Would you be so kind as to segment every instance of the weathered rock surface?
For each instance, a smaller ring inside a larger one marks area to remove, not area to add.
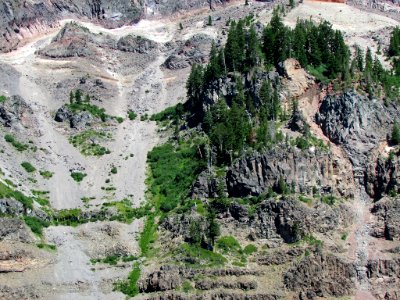
[[[399,199],[384,198],[379,201],[375,203],[371,211],[377,218],[377,222],[374,226],[372,230],[371,234],[376,237],[383,237],[389,240],[400,240],[400,204]]]
[[[257,196],[268,191],[270,189],[277,189],[280,178],[291,188],[300,193],[311,195],[313,191],[322,194],[332,194],[342,197],[351,197],[353,193],[352,188],[352,173],[348,165],[343,164],[330,154],[316,150],[314,152],[310,151],[302,151],[296,148],[283,148],[279,147],[268,151],[264,153],[258,153],[244,158],[236,162],[226,173],[226,178],[218,179],[226,184],[227,188],[227,192],[230,197],[238,197]],[[218,181],[214,176],[210,176],[206,171],[200,175],[193,187],[192,193],[193,197],[202,198],[210,198],[216,196]]]
[[[266,200],[260,205],[255,215],[249,221],[249,226],[253,231],[256,237],[260,239],[268,239],[281,238],[287,243],[291,243],[295,242],[305,235],[315,232],[324,233],[328,233],[336,230],[341,226],[345,226],[351,223],[351,216],[346,206],[331,207],[322,203],[310,208],[297,200],[288,199],[279,201],[271,200]]]
[[[182,69],[188,67],[194,63],[201,64],[207,62],[212,40],[208,35],[202,34],[196,34],[189,39],[183,44],[176,49],[167,59],[164,64],[165,67],[172,70]]]
[[[0,241],[4,240],[8,240],[19,241],[25,243],[29,243],[34,241],[32,234],[23,221],[19,219],[15,218],[0,218]],[[1,257],[2,253],[0,253],[0,261]]]
[[[20,129],[24,127],[31,127],[33,123],[33,110],[22,97],[17,95],[13,96],[7,98],[4,102],[0,102],[0,124],[6,127],[15,127],[16,129]]]
[[[332,296],[337,297],[351,295],[354,288],[354,284],[353,280],[357,274],[352,264],[343,261],[337,257],[332,255],[318,254],[314,255],[305,257],[285,274],[284,282],[287,288],[298,293],[298,299],[314,299],[317,297],[327,297]]]
[[[365,169],[367,162],[367,158],[371,150],[387,139],[387,135],[391,132],[393,122],[400,116],[400,112],[394,104],[390,103],[385,107],[381,101],[375,99],[371,100],[352,91],[336,96],[326,96],[321,105],[319,111],[316,116],[316,121],[320,126],[327,137],[336,144],[343,146],[349,157],[354,167]]]
[[[380,199],[384,194],[395,193],[400,192],[400,174],[399,170],[400,166],[400,160],[398,155],[393,155],[392,158],[388,158],[380,156],[376,159],[371,159],[367,167],[367,170],[365,176],[365,180],[366,190],[370,196],[376,199]]]
[[[101,120],[96,118],[95,118],[88,112],[74,112],[64,105],[65,106],[63,106],[57,110],[54,120],[57,122],[67,122],[71,128],[79,129],[83,129],[87,127],[89,127],[95,122],[97,122]]]
[[[119,40],[117,44],[117,48],[122,51],[138,53],[145,54],[153,50],[158,49],[158,44],[148,39],[144,38],[140,36],[136,36],[128,35],[129,36],[123,37]]]
[[[395,259],[387,259],[369,260],[366,266],[367,272],[367,277],[372,287],[373,294],[378,300],[394,299],[392,300],[399,299],[400,283],[400,259],[399,258]]]
[[[57,26],[57,21],[63,18],[70,17],[79,17],[98,22],[107,27],[116,27],[131,23],[137,22],[143,14],[143,8],[140,1],[122,0],[113,0],[109,1],[99,0],[92,1],[86,0],[72,0],[68,2],[58,0],[54,1],[37,1],[33,2],[9,1],[5,2],[0,8],[0,35],[3,37],[0,42],[0,52],[10,51],[17,48],[23,39],[47,30],[52,27]]]

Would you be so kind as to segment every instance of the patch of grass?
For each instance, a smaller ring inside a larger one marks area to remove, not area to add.
[[[199,246],[195,245],[191,245],[184,243],[175,251],[175,255],[182,257],[182,261],[187,265],[194,268],[214,267],[223,266],[227,261],[225,257],[220,254],[204,249]]]
[[[181,286],[183,292],[187,293],[191,291],[192,289],[193,291],[193,287],[190,281],[185,281],[184,283],[183,281],[182,288]]]
[[[17,151],[22,152],[29,149],[29,145],[25,144],[22,143],[17,140],[16,139],[13,135],[9,134],[6,134],[4,138],[5,138],[5,141],[11,144]]]
[[[0,198],[12,198],[22,203],[25,208],[33,209],[33,202],[32,198],[26,196],[22,193],[18,191],[13,190],[13,189],[1,182],[0,183]]]
[[[323,196],[321,199],[321,201],[331,206],[334,205],[337,199],[332,195],[326,195],[328,196]]]
[[[118,282],[114,284],[114,290],[117,290],[131,297],[133,297],[139,294],[139,289],[137,285],[137,283],[140,278],[141,272],[140,265],[136,262],[133,267],[133,269],[130,273],[127,280]]]
[[[21,166],[24,168],[27,173],[31,173],[36,171],[36,169],[33,165],[28,162],[25,162],[21,163]]]
[[[24,216],[24,220],[27,226],[30,227],[31,231],[39,236],[42,236],[43,232],[43,228],[49,227],[50,223],[42,220],[35,217],[28,216]]]
[[[157,225],[155,222],[155,218],[154,214],[147,216],[143,231],[140,236],[139,241],[139,246],[141,251],[141,255],[145,257],[148,257],[150,253],[151,246],[155,241],[156,237]]]
[[[184,109],[182,104],[178,104],[178,105],[166,108],[165,110],[159,113],[155,114],[150,117],[150,120],[153,121],[160,122],[170,120],[168,121],[174,120],[181,117],[183,113]]]
[[[347,240],[348,236],[348,235],[347,231],[345,234],[344,232],[341,236],[341,238],[343,241]]]
[[[119,124],[123,123],[124,119],[123,117],[115,117],[115,118]]]
[[[256,246],[252,244],[250,244],[244,247],[246,248],[243,249],[243,253],[247,255],[250,255],[257,252],[258,251]]]
[[[71,172],[71,176],[75,181],[79,183],[80,182],[87,176],[87,174],[80,172]]]
[[[321,246],[323,245],[323,241],[319,240],[316,238],[311,234],[304,236],[302,240],[306,243],[310,245],[311,246]]]
[[[112,135],[109,133],[101,132],[93,130],[87,130],[69,138],[70,143],[75,147],[79,149],[82,154],[86,156],[102,156],[111,153],[110,150],[99,144],[100,142],[110,140]]]
[[[237,252],[241,250],[241,247],[237,240],[232,236],[223,236],[216,241],[216,247],[220,250],[225,253],[233,252]]]
[[[51,177],[55,174],[54,173],[49,171],[43,170],[41,171],[39,171],[39,173],[44,179],[48,179],[53,178]]]
[[[304,195],[300,195],[298,199],[302,202],[307,204],[310,205],[312,204],[312,199],[305,197]]]

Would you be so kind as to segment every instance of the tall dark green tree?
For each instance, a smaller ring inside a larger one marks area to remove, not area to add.
[[[194,64],[192,67],[191,72],[188,79],[186,84],[187,94],[188,100],[189,110],[194,111],[195,111],[200,108],[201,108],[202,104],[202,99],[201,99],[204,81],[203,78],[204,74],[203,67],[200,65]]]
[[[398,27],[396,27],[392,32],[391,36],[390,41],[388,52],[389,56],[399,56],[400,54],[400,28]]]

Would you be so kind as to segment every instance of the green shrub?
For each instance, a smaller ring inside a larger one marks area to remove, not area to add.
[[[81,182],[87,175],[87,174],[80,172],[71,172],[71,177],[77,182]]]
[[[133,120],[132,121],[136,119],[137,115],[134,111],[128,111],[128,116],[129,120]]]
[[[42,243],[38,243],[40,244],[37,244],[37,247],[41,249],[49,250],[53,251],[56,250],[56,245]]]
[[[52,176],[54,175],[54,173],[49,171],[46,171],[42,170],[44,171],[39,171],[40,175],[45,179],[49,179],[53,177]]]
[[[151,172],[151,177],[149,182],[150,190],[157,200],[157,204],[162,211],[167,212],[177,207],[187,196],[191,186],[197,175],[205,168],[205,163],[198,156],[197,148],[186,144],[181,145],[176,147],[170,143],[155,147],[148,155],[148,161]]]
[[[28,216],[24,216],[24,220],[26,224],[32,231],[34,233],[40,236],[42,236],[43,232],[43,228],[47,227],[51,224],[50,223],[42,220],[35,217]]]
[[[5,141],[11,144],[17,151],[21,152],[26,150],[29,149],[29,145],[21,143],[22,142],[17,141],[13,135],[7,134],[5,136]]]
[[[100,145],[98,142],[102,141],[106,141],[111,139],[111,134],[103,132],[99,132],[94,130],[87,130],[69,138],[69,142],[75,147],[79,149],[82,154],[88,156],[102,156],[111,153],[110,150]]]
[[[255,245],[251,244],[247,245],[243,250],[243,253],[247,255],[250,255],[256,252],[257,252],[257,247]]]
[[[326,195],[328,196],[323,196],[321,200],[323,202],[331,206],[335,204],[336,200],[336,198],[332,195]]]
[[[4,103],[7,99],[7,97],[3,95],[0,95],[0,103]]]
[[[32,166],[33,165],[28,162],[24,162],[20,164],[22,165],[21,166],[24,168],[26,172],[31,173],[36,171],[36,168]]]
[[[344,241],[347,239],[348,235],[348,233],[344,233],[341,235],[341,239]]]
[[[111,172],[113,174],[117,174],[118,170],[117,171],[117,167],[113,166],[115,167],[112,167]]]
[[[123,117],[116,117],[117,122],[121,124],[122,122],[123,124],[124,118]]]
[[[187,293],[192,290],[193,290],[193,287],[191,283],[189,282],[191,281],[187,281],[183,282],[182,286],[182,290],[186,293]]]

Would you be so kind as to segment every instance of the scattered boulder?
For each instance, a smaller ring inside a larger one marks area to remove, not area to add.
[[[118,50],[129,52],[144,54],[146,54],[149,52],[158,48],[158,44],[157,43],[153,41],[140,36],[137,36],[129,35],[119,39],[117,46]]]

